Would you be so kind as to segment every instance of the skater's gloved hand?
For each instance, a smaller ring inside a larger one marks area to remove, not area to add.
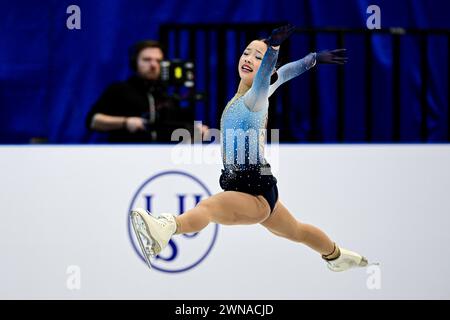
[[[267,40],[268,45],[275,47],[280,46],[282,42],[288,38],[294,31],[296,27],[290,24],[277,28],[273,30],[270,36]]]
[[[345,64],[348,60],[348,57],[344,54],[346,54],[346,49],[336,49],[331,51],[327,50],[322,51],[318,53],[317,52],[316,58],[317,62],[323,64],[337,64],[341,65]]]

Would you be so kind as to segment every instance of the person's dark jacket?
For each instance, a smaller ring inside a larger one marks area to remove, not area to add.
[[[136,76],[132,76],[126,81],[112,84],[107,88],[92,107],[86,118],[86,126],[91,129],[92,118],[96,113],[100,113],[112,116],[150,118],[150,105],[148,95],[150,91],[154,97],[156,110],[155,123],[148,125],[148,130],[134,133],[128,132],[125,128],[117,130],[108,131],[108,142],[117,143],[170,142],[173,130],[180,128],[184,128],[192,132],[194,119],[191,111],[187,108],[181,108],[177,100],[168,95],[166,89],[158,82],[154,82],[148,81]],[[156,141],[155,136],[150,133],[156,130]]]

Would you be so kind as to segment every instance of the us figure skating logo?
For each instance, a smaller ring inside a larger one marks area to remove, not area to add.
[[[135,251],[145,264],[145,260],[133,232],[129,217],[129,213],[134,208],[144,208],[155,215],[167,212],[167,213],[180,214],[192,208],[203,199],[211,196],[211,193],[203,182],[194,176],[184,172],[178,171],[166,171],[157,174],[149,178],[139,187],[132,200],[127,214],[128,230],[130,239]],[[193,268],[203,261],[208,255],[213,247],[217,237],[219,225],[212,223],[200,232],[191,234],[177,235],[172,238],[167,247],[152,261],[152,267],[160,271],[173,273],[186,271]]]

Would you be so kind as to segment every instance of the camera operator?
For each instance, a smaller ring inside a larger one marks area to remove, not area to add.
[[[157,41],[147,40],[136,43],[130,50],[130,67],[135,73],[127,81],[115,83],[109,86],[93,106],[86,119],[86,125],[91,129],[108,133],[108,141],[114,143],[170,142],[172,131],[178,128],[184,128],[193,133],[194,117],[189,109],[180,108],[178,101],[168,95],[166,89],[160,80],[161,70],[161,63],[164,58],[163,48]],[[204,126],[198,129],[203,132],[208,128]]]

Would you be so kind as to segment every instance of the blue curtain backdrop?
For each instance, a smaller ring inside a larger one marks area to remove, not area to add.
[[[33,1],[0,1],[0,143],[28,143],[32,137],[45,137],[51,143],[82,143],[93,141],[84,125],[86,115],[92,104],[109,83],[126,79],[129,75],[127,56],[129,46],[139,40],[150,38],[157,39],[160,25],[166,23],[254,23],[288,21],[300,27],[333,27],[366,28],[366,7],[376,3],[381,9],[381,28],[399,27],[427,29],[431,28],[450,29],[450,5],[448,1],[426,0],[369,1],[361,0],[303,0],[251,1],[218,0],[211,2],[200,0],[95,0],[55,0]],[[448,141],[448,38],[437,37],[429,39],[428,82],[427,102],[429,110],[428,124],[430,142]],[[392,135],[392,93],[391,58],[392,42],[387,36],[379,35],[372,40],[373,62],[372,70],[373,96],[373,142],[390,142]],[[402,41],[401,71],[401,141],[410,142],[420,141],[420,94],[423,80],[420,75],[420,57],[417,38],[411,37]],[[364,141],[364,74],[359,68],[365,57],[363,40],[355,36],[347,39],[346,43],[352,63],[347,64],[345,76],[345,122],[345,142]],[[320,91],[320,129],[323,142],[336,142],[336,85],[328,80],[335,77],[336,69],[322,68],[317,71]],[[306,133],[311,126],[306,119],[310,110],[302,109],[301,105],[291,107],[290,123],[294,136],[300,141],[306,141]],[[81,30],[66,29],[67,7],[74,4],[81,8]],[[293,84],[298,89],[290,91],[294,100],[307,102],[309,83],[297,78]],[[318,49],[335,47],[335,42],[324,36],[317,41]],[[298,59],[309,52],[298,43],[292,46],[298,49]],[[202,118],[201,110],[197,115]],[[229,50],[237,50],[231,46]]]

